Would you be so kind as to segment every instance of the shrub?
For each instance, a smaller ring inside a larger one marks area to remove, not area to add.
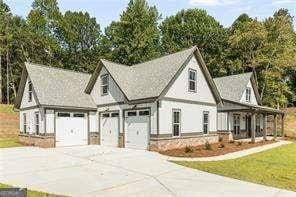
[[[208,142],[210,141],[206,141],[205,146],[206,151],[207,150],[211,150],[212,148],[210,143]]]
[[[238,141],[237,145],[240,146],[242,145],[242,141]]]
[[[220,143],[218,147],[219,148],[224,148],[226,146],[222,143]]]
[[[193,151],[193,147],[189,146],[186,146],[185,149],[185,153],[192,153]]]
[[[234,140],[230,140],[229,143],[234,143]]]
[[[221,135],[219,135],[219,140],[218,138],[219,142],[221,142],[223,141],[223,136]]]

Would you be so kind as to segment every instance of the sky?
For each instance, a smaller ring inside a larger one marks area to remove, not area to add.
[[[246,13],[252,17],[257,17],[260,21],[267,17],[272,16],[275,11],[280,8],[287,8],[290,12],[291,15],[296,16],[296,0],[147,0],[150,6],[154,6],[155,5],[161,14],[163,19],[168,16],[176,14],[180,9],[197,8],[204,9],[224,26],[226,27],[230,26],[237,17],[242,13]],[[119,19],[120,15],[125,9],[129,1],[130,0],[58,0],[59,6],[61,11],[64,12],[68,10],[75,11],[87,11],[93,18],[94,16],[103,29],[109,25],[113,21]],[[9,5],[13,13],[25,18],[28,14],[31,8],[32,0],[4,0],[5,3]]]

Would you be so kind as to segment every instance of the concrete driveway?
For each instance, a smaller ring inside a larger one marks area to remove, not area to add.
[[[96,146],[91,146],[71,147],[51,149],[44,149],[33,147],[27,147],[0,149],[0,183],[5,183],[20,187],[26,187],[35,190],[71,196],[169,196],[236,196],[250,196],[254,197],[273,196],[295,196],[296,193],[241,181],[207,173],[187,168],[171,163],[167,161],[156,153],[147,151],[106,147]]]

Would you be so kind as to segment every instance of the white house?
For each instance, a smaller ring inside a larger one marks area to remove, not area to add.
[[[70,146],[76,145],[99,144],[108,146],[155,150],[163,150],[203,144],[207,141],[211,143],[218,142],[218,130],[230,133],[232,111],[224,106],[222,101],[231,103],[234,96],[227,100],[227,94],[217,79],[212,79],[197,47],[193,47],[186,50],[139,64],[130,66],[119,64],[102,59],[92,75],[51,67],[26,63],[22,75],[15,107],[20,110],[20,139],[25,143],[43,147]],[[257,93],[252,84],[241,84],[240,88],[249,87],[251,92],[250,103],[244,105],[257,106],[258,102]],[[240,104],[245,100],[234,100]],[[269,109],[273,113],[278,113]],[[249,73],[249,82],[251,78]]]

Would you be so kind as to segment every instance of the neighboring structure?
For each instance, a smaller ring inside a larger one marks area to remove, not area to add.
[[[231,84],[225,84],[234,95],[230,95],[217,78],[215,81],[218,89],[210,75],[197,47],[189,49],[136,65],[131,66],[123,65],[104,60],[100,61],[92,76],[85,74],[57,68],[28,63],[24,66],[15,106],[20,112],[20,138],[24,143],[44,147],[70,146],[75,145],[99,144],[108,146],[155,150],[163,150],[203,144],[207,141],[211,143],[218,142],[217,126],[226,134],[230,133],[233,102],[240,107],[234,108],[240,113],[246,112],[254,114],[260,111],[276,113],[280,111],[256,105],[260,102],[258,95],[258,90],[252,86],[254,82],[251,74],[242,75],[244,81],[238,82],[241,92],[233,92]],[[235,126],[235,131],[239,130],[235,137],[249,137],[241,131],[244,130]],[[250,104],[243,104],[242,97],[248,97]],[[248,92],[243,94],[246,87]],[[222,98],[224,99],[225,105],[223,105]]]
[[[276,119],[277,115],[281,115],[283,123],[284,113],[283,111],[267,107],[262,106],[262,102],[260,98],[256,81],[254,76],[252,72],[247,73],[217,78],[214,78],[214,81],[219,91],[223,101],[224,105],[218,108],[218,132],[226,134],[232,134],[233,139],[250,138],[255,142],[255,137],[261,137],[263,136],[266,140],[267,130],[267,115],[274,115],[274,135],[278,135],[276,133],[277,128],[276,125]],[[282,131],[283,129],[283,124],[282,125]]]

